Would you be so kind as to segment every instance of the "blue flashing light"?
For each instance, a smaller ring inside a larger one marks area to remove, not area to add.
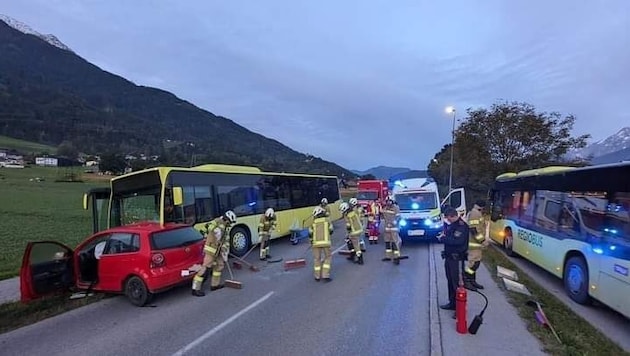
[[[431,226],[432,224],[432,223],[431,219],[425,219],[424,221],[424,225],[427,226]]]
[[[418,210],[419,208],[419,204],[417,203],[412,203],[411,208],[415,210]]]
[[[603,254],[603,250],[600,248],[593,248],[593,252],[595,252],[597,254]]]
[[[407,221],[405,219],[401,219],[399,222],[399,225],[404,227],[405,226],[407,225]]]
[[[255,201],[253,202],[248,203],[248,207],[249,205],[250,207],[255,205],[258,203]]]
[[[618,230],[609,228],[604,228],[604,231],[607,232],[614,234],[617,234],[618,232]]]
[[[610,247],[609,245],[609,249],[612,251],[616,250],[616,246],[615,245],[611,245]]]

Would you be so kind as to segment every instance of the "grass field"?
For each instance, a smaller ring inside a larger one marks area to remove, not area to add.
[[[61,174],[66,173],[66,168],[33,167],[21,169],[0,168],[0,247],[0,280],[18,275],[24,249],[28,241],[47,240],[53,240],[62,242],[73,248],[91,232],[91,212],[82,210],[82,196],[84,192],[93,187],[108,185],[106,180],[94,181],[87,180],[83,183],[56,183],[55,179]],[[39,183],[33,178],[44,178]],[[80,167],[76,167],[77,172],[80,172]]]
[[[556,355],[630,355],[621,348],[553,295],[538,284],[509,260],[496,246],[492,246],[484,252],[483,262],[489,269],[493,278],[506,293],[509,301],[516,307],[521,317],[526,323],[528,328],[542,343],[549,354]],[[504,267],[517,272],[520,283],[525,284],[532,294],[533,298],[518,293],[506,291],[503,283],[496,275],[496,265]],[[527,300],[535,298],[540,302],[547,317],[559,336],[562,343],[558,343],[550,330],[539,325],[535,318],[533,308],[526,305]]]
[[[27,141],[25,141],[0,135],[0,148],[10,149],[14,149],[21,152],[26,153],[33,153],[48,152],[52,154],[56,152],[56,148],[54,147],[36,143]]]

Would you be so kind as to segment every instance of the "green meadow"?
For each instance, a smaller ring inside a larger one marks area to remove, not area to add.
[[[52,240],[61,242],[73,248],[83,239],[91,233],[91,216],[89,211],[82,210],[82,194],[90,188],[107,185],[107,180],[88,179],[81,183],[54,182],[59,178],[68,173],[68,168],[30,167],[22,169],[0,168],[0,279],[6,279],[18,275],[25,246],[30,241]],[[82,168],[76,167],[75,172],[80,173]]]

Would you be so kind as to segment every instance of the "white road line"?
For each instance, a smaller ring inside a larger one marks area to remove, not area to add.
[[[331,255],[336,253],[338,252],[345,247],[346,247],[346,244],[345,243],[339,247],[332,252]]]
[[[173,356],[180,356],[189,351],[225,327],[235,320],[260,304],[272,296],[275,292],[271,291],[264,296],[259,299],[237,313],[231,317],[207,332],[184,347],[173,354]]]

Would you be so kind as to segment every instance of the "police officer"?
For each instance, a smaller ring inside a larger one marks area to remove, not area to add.
[[[484,287],[476,282],[476,272],[480,265],[482,258],[482,249],[488,245],[488,243],[485,238],[485,233],[486,223],[483,214],[483,209],[485,206],[485,202],[481,200],[475,203],[472,210],[468,214],[466,218],[470,233],[468,247],[468,261],[464,270],[464,287],[469,290],[484,289]]]
[[[458,212],[452,207],[445,208],[444,214],[448,225],[442,239],[444,246],[442,256],[445,261],[445,269],[447,280],[449,302],[440,306],[441,309],[451,310],[455,310],[455,296],[457,287],[459,283],[460,277],[461,266],[466,258],[468,248],[469,226],[459,216]]]

